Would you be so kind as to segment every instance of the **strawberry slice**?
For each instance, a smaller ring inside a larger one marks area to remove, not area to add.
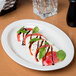
[[[33,30],[33,28],[25,28],[28,30]]]
[[[59,61],[59,59],[57,57],[57,52],[53,52],[53,54],[50,52],[49,51],[46,55],[46,56],[43,57],[42,62],[43,65],[46,66],[52,65]]]
[[[17,39],[19,43],[20,41],[20,34],[17,34]]]

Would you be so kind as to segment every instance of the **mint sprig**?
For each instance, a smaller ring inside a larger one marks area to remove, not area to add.
[[[63,50],[59,50],[57,53],[57,56],[60,61],[64,60],[66,56],[66,54]]]
[[[39,50],[39,59],[41,59],[45,56],[46,52],[45,47],[41,48]]]
[[[34,38],[32,39],[31,39],[29,43],[40,40],[39,38]]]
[[[17,32],[19,34],[24,28],[24,26],[20,28]]]
[[[39,30],[40,29],[36,26],[33,30],[32,33],[37,33]]]
[[[22,29],[21,33],[27,33],[29,31],[23,30]]]
[[[45,40],[45,45],[49,45],[50,44],[46,41]]]

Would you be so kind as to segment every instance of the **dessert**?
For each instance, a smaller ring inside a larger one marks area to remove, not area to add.
[[[45,66],[55,65],[55,63],[59,62],[65,59],[66,58],[66,54],[63,50],[59,49],[55,46],[49,41],[46,39],[46,37],[39,33],[39,28],[37,26],[33,28],[25,28],[24,26],[18,30],[17,33],[17,38],[18,42],[21,42],[22,46],[27,46],[29,49],[30,55],[33,56],[34,56],[36,62],[42,62],[42,65]]]

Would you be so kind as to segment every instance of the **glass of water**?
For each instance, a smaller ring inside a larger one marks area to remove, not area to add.
[[[57,14],[57,12],[58,8],[57,10],[58,4],[58,0],[33,0],[33,12],[39,16],[43,19],[46,19],[44,18],[49,17],[53,15]]]

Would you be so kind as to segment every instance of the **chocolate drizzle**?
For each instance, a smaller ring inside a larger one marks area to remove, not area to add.
[[[39,36],[35,37],[38,38],[38,37]]]
[[[31,30],[30,30],[25,34],[28,35]]]
[[[30,41],[32,38],[32,34],[30,37]]]
[[[23,38],[22,45],[26,45],[24,43],[24,35],[25,35],[23,32]],[[27,36],[31,30],[29,30],[26,34]],[[23,30],[27,30],[25,27]],[[20,34],[21,34],[21,33],[20,32]]]
[[[42,40],[40,46],[41,47],[44,41],[45,40]]]
[[[41,39],[41,35],[39,38]]]
[[[31,42],[29,46],[29,50],[30,49],[32,45],[34,42]]]
[[[53,54],[53,47],[51,45],[51,49],[52,59],[52,65],[54,65]]]
[[[49,52],[50,46],[49,46],[47,50],[47,54]]]
[[[37,44],[37,50],[39,47],[39,40]]]
[[[24,32],[23,34],[23,38],[22,45],[26,45],[24,43]]]
[[[26,45],[24,43],[24,32],[23,35],[22,45]],[[24,27],[23,30],[26,30]]]

